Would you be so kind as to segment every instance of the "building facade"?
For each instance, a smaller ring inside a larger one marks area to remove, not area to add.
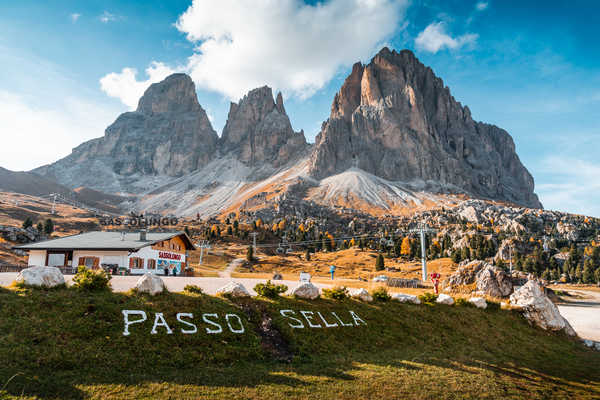
[[[109,232],[97,231],[15,247],[29,252],[28,265],[33,266],[42,266],[75,267],[83,265],[91,269],[98,269],[102,268],[112,271],[126,271],[132,274],[142,274],[148,272],[163,275],[178,275],[183,274],[186,267],[187,252],[195,248],[189,237],[183,232],[141,232],[135,233]]]

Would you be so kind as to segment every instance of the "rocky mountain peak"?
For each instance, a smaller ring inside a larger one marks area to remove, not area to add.
[[[199,112],[202,108],[198,102],[194,84],[191,78],[187,74],[181,73],[177,73],[169,76],[162,81],[151,85],[140,99],[136,111],[145,114],[192,112]]]
[[[275,102],[271,88],[266,86],[252,90],[237,103],[231,103],[227,121],[221,139],[221,152],[232,154],[245,164],[255,166],[265,163],[269,163],[277,167],[283,165],[303,152],[308,147],[303,132],[294,132],[284,106],[282,96],[279,92]]]
[[[533,179],[516,154],[513,140],[507,132],[497,127],[473,121],[469,110],[454,99],[449,90],[430,68],[425,66],[408,49],[398,52],[383,48],[367,65],[355,64],[333,102],[330,118],[324,123],[317,137],[310,163],[310,174],[318,180],[356,167],[390,181],[435,181],[452,190],[464,191],[477,197],[505,200],[532,207],[542,207],[533,191]]]

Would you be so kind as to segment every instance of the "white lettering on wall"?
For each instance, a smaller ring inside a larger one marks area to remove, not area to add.
[[[300,329],[304,328],[304,325],[301,320],[296,318],[289,315],[287,314],[296,314],[295,311],[291,310],[287,309],[289,310],[280,310],[281,315],[290,319],[297,323],[293,324],[288,322],[288,323],[291,328]]]
[[[122,312],[124,320],[124,328],[123,335],[126,336],[130,335],[129,328],[130,325],[134,324],[141,323],[147,320],[147,317],[145,312],[141,310],[122,310]],[[132,315],[136,315],[141,316],[141,318],[136,320],[130,321],[129,316]]]
[[[151,334],[157,334],[157,332],[156,328],[160,326],[164,326],[166,328],[167,334],[172,334],[173,332],[169,326],[164,318],[163,313],[155,313],[155,318],[153,327],[151,331]]]
[[[193,314],[191,313],[179,313],[176,315],[177,321],[178,321],[183,324],[189,326],[187,327],[192,327],[192,329],[181,329],[181,333],[186,334],[193,334],[197,332],[198,330],[196,325],[190,322],[184,320],[181,318],[188,318],[193,319]]]
[[[203,314],[202,317],[203,321],[217,328],[218,329],[213,329],[206,327],[206,332],[209,334],[217,334],[222,332],[223,330],[220,324],[216,323],[216,322],[209,319],[207,318],[210,317],[218,318],[218,315],[215,313],[210,313],[208,314]]]

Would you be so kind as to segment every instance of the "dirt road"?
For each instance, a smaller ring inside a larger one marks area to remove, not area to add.
[[[559,303],[558,306],[560,312],[569,322],[580,337],[596,341],[600,341],[600,293],[596,292],[579,290],[569,290],[567,291],[575,296],[568,298],[568,302]]]

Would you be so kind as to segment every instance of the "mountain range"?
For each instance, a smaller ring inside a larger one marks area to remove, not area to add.
[[[356,63],[332,102],[330,116],[323,124],[314,144],[307,143],[303,131],[293,131],[281,93],[276,95],[266,86],[252,90],[237,103],[231,103],[227,121],[220,137],[213,129],[206,113],[198,101],[193,81],[185,74],[174,74],[148,88],[134,111],[121,114],[106,130],[104,136],[80,144],[65,158],[26,173],[28,178],[45,179],[68,188],[123,195],[121,210],[169,214],[213,216],[236,211],[274,210],[322,207],[354,209],[374,214],[393,214],[453,203],[465,198],[492,200],[533,208],[543,207],[534,192],[534,179],[520,161],[511,136],[501,128],[473,120],[469,108],[456,101],[441,79],[407,50],[397,52],[384,48],[367,64]]]

